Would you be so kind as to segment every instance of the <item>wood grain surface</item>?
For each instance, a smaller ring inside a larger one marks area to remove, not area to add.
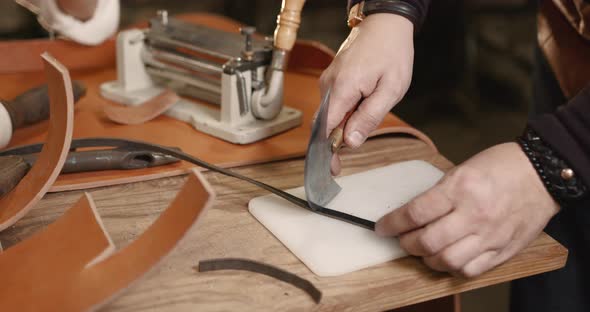
[[[247,212],[247,204],[250,199],[267,193],[252,185],[208,171],[206,177],[217,193],[217,201],[202,219],[200,226],[192,230],[159,266],[106,307],[105,311],[142,311],[146,310],[171,311],[226,311],[231,310],[282,311],[289,310],[380,311],[404,306],[559,268],[565,264],[568,251],[544,233],[528,247],[510,261],[476,279],[468,280],[456,278],[429,270],[416,258],[408,257],[338,277],[320,278],[314,275],[272,235]],[[184,177],[175,177],[118,186],[95,189],[91,192],[106,228],[120,249],[144,231],[173,198],[184,181]],[[419,140],[387,137],[369,140],[361,149],[354,152],[343,150],[343,173],[346,175],[403,160],[423,159],[444,170],[451,168],[450,163]],[[318,306],[303,292],[289,285],[265,276],[235,271],[198,273],[192,268],[201,260],[220,257],[240,257],[265,262],[289,271],[308,279],[324,292],[322,301]],[[82,194],[78,191],[48,195],[24,218],[13,227],[0,234],[0,241],[5,248],[9,248],[54,220]],[[290,160],[237,168],[238,172],[283,189],[291,188],[303,185],[303,159]]]

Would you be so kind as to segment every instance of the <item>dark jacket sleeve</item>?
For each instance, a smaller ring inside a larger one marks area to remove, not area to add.
[[[563,158],[587,187],[590,186],[590,84],[566,104],[558,108],[555,113],[542,115],[534,118],[529,121],[529,126],[538,134],[540,138],[550,146],[559,156]]]
[[[416,29],[420,29],[425,20],[428,10],[429,5],[431,0],[399,0],[414,9],[415,11],[416,20],[412,20]],[[348,11],[353,6],[363,0],[348,0]],[[373,0],[364,0],[368,2]]]

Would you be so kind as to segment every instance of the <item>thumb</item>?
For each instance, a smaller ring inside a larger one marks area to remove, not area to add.
[[[345,127],[345,144],[353,148],[356,148],[363,144],[371,132],[375,130],[381,123],[385,116],[393,107],[398,101],[398,99],[392,96],[390,91],[388,93],[381,83],[373,93],[362,101],[354,113],[352,114]]]

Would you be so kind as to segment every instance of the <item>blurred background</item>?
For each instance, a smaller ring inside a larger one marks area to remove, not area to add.
[[[476,0],[472,1],[434,0],[431,6],[427,22],[416,38],[416,51],[413,84],[405,99],[394,109],[395,113],[411,124],[427,133],[439,147],[442,153],[453,162],[458,163],[491,145],[511,140],[523,129],[531,99],[531,77],[536,37],[536,0]],[[189,1],[159,0],[122,0],[122,27],[153,17],[158,9],[167,9],[170,14],[203,11],[228,16],[243,23],[255,26],[260,33],[272,34],[281,0],[211,0]],[[307,1],[304,8],[299,38],[319,41],[336,50],[347,35],[346,18],[346,0]],[[0,38],[5,39],[29,38],[47,36],[44,30],[38,25],[34,16],[11,1],[1,1],[0,8]],[[507,311],[508,301],[508,285],[501,285],[467,293],[463,297],[463,310],[467,312],[492,311]]]

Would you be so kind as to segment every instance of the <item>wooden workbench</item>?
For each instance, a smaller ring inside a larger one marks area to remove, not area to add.
[[[568,251],[544,233],[528,247],[510,261],[476,279],[466,280],[431,271],[416,258],[408,257],[338,277],[320,278],[312,273],[272,235],[247,212],[248,200],[267,193],[253,185],[208,171],[205,175],[217,194],[216,203],[177,247],[154,269],[124,292],[104,309],[108,311],[171,310],[178,311],[245,310],[268,311],[288,310],[377,311],[406,306],[442,297],[439,303],[452,307],[453,301],[451,295],[470,290],[560,268],[565,264]],[[144,231],[168,204],[182,185],[185,177],[175,177],[146,182],[90,190],[106,228],[119,248],[127,244]],[[371,139],[358,152],[344,152],[343,162],[345,175],[404,160],[423,159],[444,170],[451,168],[451,163],[419,141],[411,138],[388,138]],[[198,273],[193,268],[201,260],[220,257],[239,257],[257,260],[280,267],[308,279],[324,292],[321,304],[316,305],[305,293],[290,285],[265,276],[245,272],[229,271]],[[0,241],[6,249],[28,237],[56,219],[82,195],[80,191],[49,194],[26,216],[13,227],[0,234]],[[297,187],[303,185],[303,158],[260,165],[235,168],[238,172],[283,189]]]

